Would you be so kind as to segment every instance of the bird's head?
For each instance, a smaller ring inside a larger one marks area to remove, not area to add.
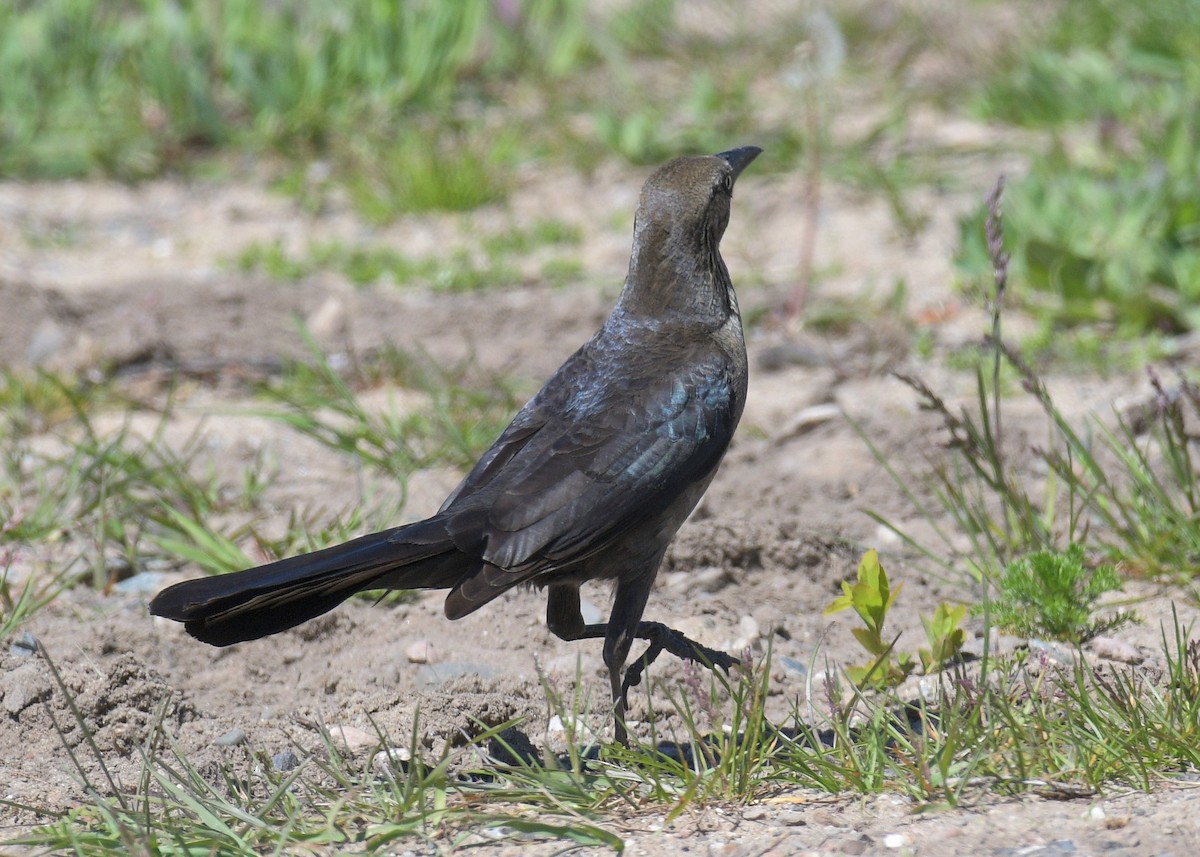
[[[704,286],[711,284],[714,298],[728,288],[728,275],[719,254],[719,244],[729,220],[733,185],[740,174],[763,150],[753,145],[713,155],[676,158],[661,167],[645,181],[635,218],[633,247],[624,300],[627,310],[636,308],[658,314],[672,307],[690,310],[706,298]]]

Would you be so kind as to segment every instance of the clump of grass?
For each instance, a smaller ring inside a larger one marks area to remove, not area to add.
[[[1155,373],[1150,372],[1157,396],[1141,421],[1118,414],[1114,426],[1091,419],[1078,428],[1061,412],[1038,373],[1005,341],[1000,328],[1000,309],[1009,270],[1000,227],[998,195],[989,200],[988,240],[997,290],[992,300],[994,327],[983,343],[991,359],[990,380],[977,365],[974,411],[965,407],[957,414],[918,377],[898,376],[919,393],[923,406],[937,414],[950,436],[948,460],[933,466],[930,483],[939,509],[953,520],[954,531],[943,527],[935,510],[921,501],[874,445],[875,454],[940,539],[942,547],[917,543],[897,530],[903,539],[952,576],[958,573],[960,557],[953,546],[956,534],[968,536],[967,575],[974,584],[997,581],[1009,562],[1035,551],[1059,552],[1062,541],[1096,546],[1128,568],[1156,576],[1180,578],[1180,569],[1192,569],[1200,544],[1200,494],[1194,462],[1195,437],[1187,426],[1187,411],[1200,416],[1200,393],[1183,377],[1177,390],[1168,390]],[[1011,465],[1013,451],[1004,447],[1001,396],[1002,368],[1018,380],[1024,392],[1034,397],[1047,415],[1048,439],[1044,446],[1032,446],[1027,452],[1047,465],[1048,475],[1041,485]]]
[[[514,162],[517,142],[511,133],[491,134],[481,131],[468,135],[440,129],[434,132],[421,132],[413,129],[394,142],[365,138],[350,145],[339,161],[339,168],[350,176],[347,186],[352,201],[359,212],[370,221],[387,222],[400,213],[416,213],[437,210],[465,211],[505,199],[508,191],[502,167]]]
[[[420,392],[428,399],[425,406],[406,412],[392,410],[376,414],[364,407],[354,389],[356,385],[378,384],[383,379],[378,370],[352,366],[348,377],[344,377],[305,331],[301,331],[310,348],[310,361],[293,363],[278,381],[263,386],[260,393],[274,406],[267,414],[305,435],[394,480],[402,488],[415,470],[436,465],[470,467],[507,423],[516,404],[511,386],[498,379],[479,391],[459,384],[464,369],[446,369],[429,360],[390,348],[375,364],[388,367],[389,379]]]

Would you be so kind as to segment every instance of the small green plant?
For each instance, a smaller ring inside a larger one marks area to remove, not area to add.
[[[1130,621],[1130,614],[1120,613],[1106,619],[1094,619],[1099,599],[1106,594],[1120,589],[1120,582],[1112,565],[1102,564],[1090,569],[1086,562],[1083,546],[1075,542],[1064,551],[1042,550],[1034,552],[1009,564],[998,582],[999,594],[990,607],[995,625],[1021,635],[1080,643]]]
[[[966,640],[966,633],[961,624],[967,613],[967,605],[951,605],[941,602],[936,608],[932,617],[920,617],[930,646],[920,649],[918,653],[924,672],[928,674],[944,669],[958,657]]]
[[[822,611],[828,615],[850,608],[862,619],[865,627],[852,629],[853,636],[874,659],[869,665],[846,667],[847,675],[856,686],[880,689],[898,684],[910,674],[915,666],[910,656],[893,654],[896,638],[889,640],[884,636],[884,626],[888,612],[903,586],[892,589],[876,550],[872,549],[864,555],[857,569],[857,581],[853,584],[843,581],[843,593]]]
[[[876,551],[872,549],[865,554],[857,569],[857,581],[853,584],[843,581],[843,593],[822,611],[827,615],[853,608],[866,627],[851,629],[860,644],[873,658],[872,662],[861,666],[846,667],[846,674],[857,688],[880,690],[897,685],[914,672],[917,662],[910,653],[896,651],[895,646],[899,636],[888,641],[883,632],[889,611],[902,588],[902,584],[892,588]],[[966,614],[966,606],[953,606],[942,603],[938,605],[932,617],[922,619],[929,645],[918,652],[920,663],[927,674],[944,668],[957,657],[965,641],[965,631],[959,626]]]

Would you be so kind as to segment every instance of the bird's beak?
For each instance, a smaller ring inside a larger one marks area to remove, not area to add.
[[[733,177],[735,181],[740,174],[763,150],[756,146],[746,146],[717,154],[716,156],[725,160],[729,163],[732,169]]]

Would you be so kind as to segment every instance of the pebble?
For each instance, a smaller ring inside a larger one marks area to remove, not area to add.
[[[1076,650],[1068,645],[1057,642],[1034,639],[1028,639],[1027,644],[1030,651],[1044,654],[1052,662],[1065,666],[1074,665],[1076,657]]]
[[[1132,644],[1111,637],[1099,636],[1092,639],[1089,644],[1091,651],[1097,656],[1103,659],[1128,664],[1140,664],[1145,660],[1145,656]]]
[[[500,675],[501,671],[494,667],[466,662],[449,662],[433,665],[429,664],[421,666],[418,670],[415,681],[418,689],[427,690],[438,687],[451,678],[470,675],[486,678],[493,678]]]
[[[666,583],[669,588],[690,592],[714,593],[726,587],[733,579],[726,569],[719,566],[709,566],[701,568],[685,571],[672,572],[666,576]]]
[[[7,672],[0,680],[0,695],[3,699],[3,708],[15,717],[23,710],[36,702],[49,698],[53,692],[49,681],[37,663],[26,663]]]
[[[420,664],[426,664],[431,663],[434,659],[434,650],[432,644],[427,640],[417,640],[409,645],[405,650],[405,656],[409,663]]]
[[[785,676],[802,679],[806,678],[809,671],[807,665],[798,659],[786,656],[781,656],[776,660],[776,664],[783,669]]]
[[[841,416],[841,408],[838,404],[830,402],[812,405],[803,409],[794,415],[785,424],[777,436],[778,440],[789,439],[802,435],[822,424]]]
[[[234,728],[216,739],[213,743],[218,746],[226,746],[228,747],[240,745],[246,742],[248,737],[244,729]]]
[[[766,817],[767,813],[766,807],[761,806],[752,806],[746,809],[742,815],[743,819],[753,821],[761,820]]]
[[[113,587],[114,591],[123,594],[148,594],[157,592],[163,587],[165,576],[160,572],[140,572],[130,577],[120,581]]]
[[[995,857],[1064,857],[1077,853],[1076,845],[1071,840],[1056,840],[1046,844],[1020,847],[1008,847],[999,849],[994,852]]]
[[[275,771],[283,773],[289,772],[299,766],[299,759],[295,753],[290,749],[275,754],[272,758],[272,766]]]
[[[346,311],[344,303],[335,296],[329,296],[306,320],[306,326],[313,338],[319,341],[328,340],[343,332],[346,325]]]
[[[329,728],[329,733],[334,740],[340,740],[349,751],[353,753],[378,743],[378,736],[371,732],[351,726],[337,725]]]
[[[724,642],[713,617],[705,615],[684,617],[671,624],[675,629],[692,640],[706,646],[714,648],[720,648]]]
[[[47,318],[42,321],[34,331],[26,351],[26,359],[28,363],[35,365],[44,364],[59,351],[68,342],[68,336],[61,326],[51,319]]]
[[[408,764],[412,758],[412,753],[406,748],[400,747],[382,749],[372,757],[371,769],[375,776],[383,778],[394,778],[404,773]]]
[[[33,655],[37,652],[39,645],[37,638],[31,632],[25,631],[18,636],[10,645],[9,651],[13,656],[25,657]]]
[[[802,826],[808,823],[805,813],[795,810],[784,810],[778,814],[777,819],[779,823],[788,826]]]
[[[746,615],[739,619],[737,631],[738,635],[734,640],[731,647],[733,652],[739,653],[751,647],[761,639],[761,633],[759,623],[752,616]]]
[[[912,841],[911,837],[903,833],[892,833],[883,836],[883,844],[885,848],[894,849],[899,849],[911,845]]]
[[[869,846],[874,844],[873,840],[865,834],[856,839],[849,839],[834,843],[833,848],[839,853],[851,855],[861,855],[866,853]]]

